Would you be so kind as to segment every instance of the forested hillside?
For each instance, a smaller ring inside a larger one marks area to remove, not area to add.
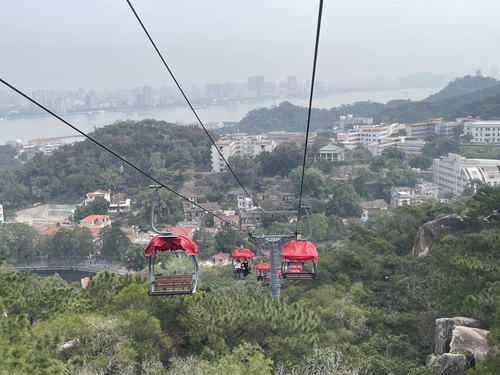
[[[136,197],[141,188],[146,188],[151,181],[139,172],[121,161],[106,150],[87,139],[61,148],[48,157],[40,153],[32,159],[15,169],[10,169],[2,174],[0,181],[0,200],[9,212],[38,203],[80,203],[87,193],[99,189],[111,190],[114,195],[118,193]],[[192,177],[195,171],[210,169],[210,142],[203,129],[193,126],[179,126],[160,121],[146,119],[140,122],[124,121],[96,129],[90,136],[103,145],[154,178],[175,189],[181,186],[187,176]]]
[[[281,300],[271,301],[265,284],[257,282],[253,273],[244,280],[234,280],[231,266],[202,267],[199,291],[193,296],[148,298],[145,272],[134,276],[121,277],[106,270],[93,277],[88,287],[82,290],[78,284],[67,284],[57,276],[42,278],[35,275],[18,273],[4,263],[0,268],[0,373],[21,374],[176,374],[209,374],[234,375],[293,374],[432,375],[432,371],[423,367],[427,356],[434,350],[434,320],[441,317],[466,316],[478,319],[491,331],[490,345],[498,345],[500,324],[500,243],[499,239],[500,221],[484,220],[500,202],[500,189],[483,187],[473,198],[446,204],[431,201],[421,206],[408,206],[382,212],[367,223],[348,228],[348,237],[333,244],[318,241],[319,273],[315,281],[282,281]],[[442,213],[462,214],[466,223],[464,228],[434,241],[429,256],[420,257],[413,254],[412,248],[418,227]],[[497,375],[498,352],[491,350],[486,362],[476,365],[476,374]]]
[[[339,121],[339,116],[352,114],[356,117],[374,117],[374,123],[389,122],[419,122],[426,121],[430,118],[442,117],[447,121],[453,121],[458,118],[470,116],[488,119],[495,117],[500,117],[500,85],[497,80],[487,77],[477,77],[468,76],[456,79],[440,92],[418,102],[407,100],[394,100],[385,104],[370,102],[361,102],[325,110],[313,109],[311,119],[311,130],[331,130],[334,123]],[[270,109],[266,108],[251,111],[240,121],[239,130],[252,133],[276,130],[299,131],[305,131],[307,123],[307,108],[295,106],[285,101],[278,106]]]

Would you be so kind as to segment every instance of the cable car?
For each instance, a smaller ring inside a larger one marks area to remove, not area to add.
[[[283,279],[292,280],[314,280],[316,276],[317,270],[318,253],[313,244],[305,240],[293,240],[286,243],[283,248],[281,253],[282,259],[282,265],[281,270]],[[310,270],[305,270],[305,268],[310,268]]]
[[[268,277],[267,276],[269,269],[269,264],[267,263],[257,263],[255,267],[257,274],[257,281],[260,282],[265,280],[263,279]]]
[[[249,274],[251,273],[252,266],[251,262],[254,255],[250,249],[243,248],[239,248],[234,250],[231,254],[233,261],[233,272],[236,278],[239,279],[245,278]]]
[[[145,250],[145,255],[149,260],[149,278],[148,295],[153,296],[181,295],[192,294],[196,292],[198,280],[198,265],[196,259],[196,255],[198,251],[196,244],[188,237],[183,235],[175,235],[171,233],[165,233],[151,239]],[[167,274],[159,273],[155,268],[157,251],[170,251],[174,253],[180,253],[187,254],[193,265],[193,272],[176,274]]]
[[[185,295],[195,293],[198,282],[198,264],[196,258],[198,251],[196,244],[187,236],[173,234],[171,230],[163,231],[157,230],[154,225],[154,200],[161,185],[150,185],[150,187],[155,189],[151,199],[151,211],[150,222],[152,229],[158,235],[151,239],[144,251],[146,256],[149,260],[149,274],[148,295],[153,296]],[[158,251],[169,251],[177,256],[186,255],[192,265],[192,270],[185,270],[190,267],[182,266],[177,269],[173,269],[172,264],[160,268],[160,270],[154,269],[157,264],[157,255]]]

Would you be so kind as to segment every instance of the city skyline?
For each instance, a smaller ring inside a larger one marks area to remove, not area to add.
[[[493,37],[500,29],[495,19],[500,3],[490,0],[477,3],[470,0],[443,0],[437,3],[426,0],[343,1],[324,4],[316,80],[344,87],[348,81],[352,84],[404,77],[416,72],[430,72],[437,75],[458,76],[472,74],[479,69],[487,76],[496,67],[500,54]],[[121,89],[148,85],[154,87],[173,87],[173,82],[126,3],[101,0],[91,0],[81,3],[52,0],[42,3],[31,0],[20,0],[8,3],[0,16],[0,48],[4,51],[0,65],[3,79],[25,92],[44,89],[68,90],[79,87],[96,90]],[[287,75],[296,75],[301,82],[310,81],[317,19],[317,5],[309,1],[295,0],[270,2],[261,0],[234,2],[223,0],[214,3],[197,0],[189,1],[174,0],[167,2],[137,2],[134,6],[182,88],[213,83],[245,82],[248,77],[264,75],[267,81],[286,81]]]

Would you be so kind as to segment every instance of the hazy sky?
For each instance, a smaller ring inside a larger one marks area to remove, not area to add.
[[[317,80],[326,82],[401,77],[418,72],[471,74],[478,68],[488,75],[492,66],[500,66],[500,22],[500,0],[325,0],[324,5],[317,74]],[[0,0],[0,77],[28,93],[36,89],[106,89],[131,88],[146,85],[172,87],[174,84],[125,0]],[[311,74],[319,1],[309,0],[131,0],[135,8],[182,87],[219,82],[246,82],[247,76],[264,75],[267,81],[285,81],[288,75],[296,75],[301,82],[309,81]]]

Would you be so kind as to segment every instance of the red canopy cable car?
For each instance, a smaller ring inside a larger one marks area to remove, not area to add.
[[[149,278],[148,295],[153,296],[180,295],[192,294],[196,292],[198,280],[198,265],[196,259],[196,255],[198,251],[196,244],[188,237],[183,235],[175,235],[170,233],[152,238],[144,251],[146,258],[149,258]],[[187,273],[166,275],[155,272],[156,256],[158,251],[169,251],[187,254],[193,264],[193,273]]]
[[[158,235],[150,240],[144,251],[145,255],[149,260],[149,274],[148,295],[153,296],[185,295],[195,293],[198,282],[198,266],[196,258],[196,254],[198,254],[198,249],[195,243],[188,236],[182,235],[174,235],[171,231],[161,232],[156,229],[153,222],[154,212],[154,199],[160,186],[154,184],[155,191],[151,199],[151,224],[152,228]],[[192,272],[186,271],[183,266],[182,273],[163,274],[167,272],[162,270],[155,271],[155,264],[157,264],[156,257],[158,251],[168,251],[187,255],[193,265]]]
[[[251,261],[254,255],[252,250],[241,247],[236,249],[231,253],[231,257],[233,261],[233,272],[236,278],[240,279],[244,278],[250,274],[252,268]]]
[[[314,280],[317,272],[317,267],[318,253],[313,244],[305,240],[292,240],[285,244],[282,250],[282,265],[281,269],[283,278],[290,280]],[[304,267],[309,264],[311,265],[311,271],[304,271]]]
[[[269,269],[269,264],[267,263],[259,263],[257,264],[256,264],[255,268],[257,272],[257,280],[258,282],[263,281],[266,276],[267,278],[267,276]]]

